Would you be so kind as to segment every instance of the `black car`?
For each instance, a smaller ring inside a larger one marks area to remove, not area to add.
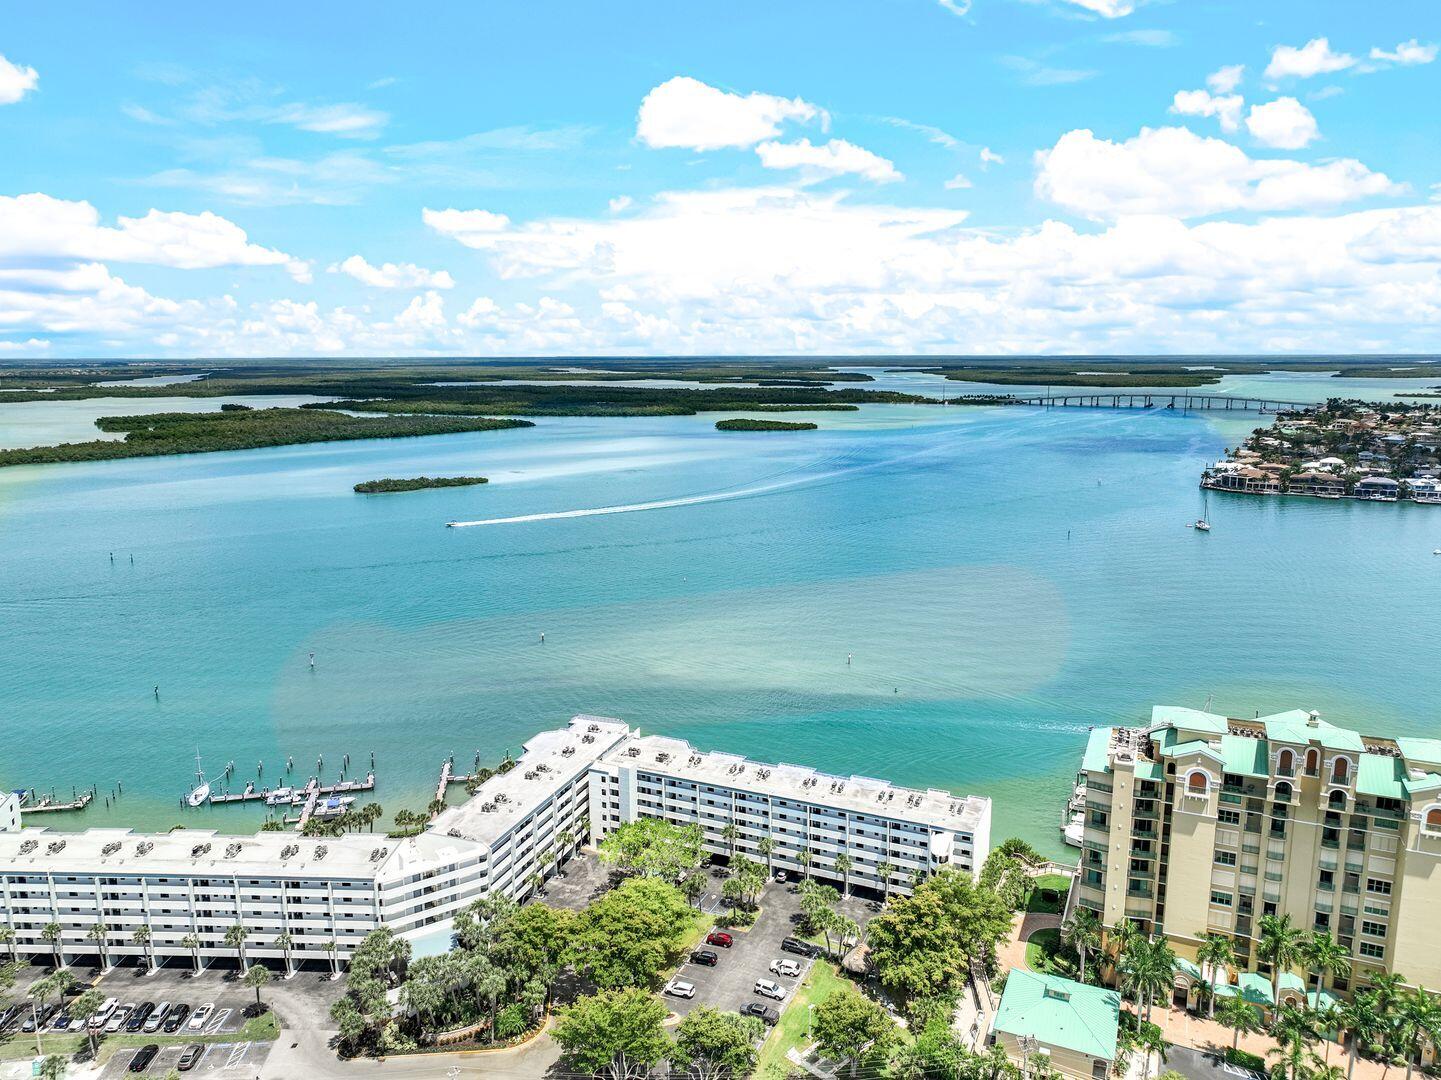
[[[705,966],[717,966],[719,957],[716,952],[709,950],[695,950],[690,955],[690,962]]]
[[[156,1044],[147,1044],[138,1050],[132,1058],[128,1067],[129,1071],[133,1073],[139,1073],[144,1071],[158,1054],[160,1047]]]
[[[141,1031],[146,1020],[155,1009],[155,1002],[145,1002],[136,1008],[127,1019],[123,1029],[128,1033],[136,1033]]]
[[[740,1014],[745,1017],[755,1017],[761,1019],[766,1025],[774,1025],[778,1023],[780,1018],[779,1012],[773,1008],[757,1002],[750,1002],[741,1007]]]
[[[162,1030],[167,1033],[174,1033],[178,1032],[188,1016],[191,1008],[184,1004],[174,1006],[162,1025]]]
[[[781,950],[790,953],[810,958],[815,957],[819,952],[818,947],[801,939],[786,937],[781,944]]]

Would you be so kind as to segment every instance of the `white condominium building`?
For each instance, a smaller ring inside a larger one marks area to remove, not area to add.
[[[923,875],[949,865],[976,875],[989,849],[991,800],[934,789],[922,791],[897,787],[884,780],[858,776],[838,777],[797,765],[757,763],[735,754],[698,751],[685,741],[666,737],[633,735],[603,756],[595,768],[590,794],[593,841],[623,823],[651,816],[680,824],[700,824],[709,851],[726,854],[734,850],[773,867],[799,873],[807,868],[801,853],[808,852],[810,874],[881,891],[908,891],[917,872]],[[760,841],[769,835],[775,845],[768,858],[760,852]],[[843,855],[849,860],[849,869],[837,869],[836,860]]]
[[[707,849],[718,854],[735,850],[775,867],[800,872],[807,851],[811,874],[881,890],[908,891],[914,877],[950,865],[975,875],[989,848],[990,801],[936,790],[918,791],[863,777],[838,778],[793,765],[762,765],[731,754],[698,752],[682,740],[640,736],[618,720],[578,715],[565,727],[530,739],[513,768],[486,781],[466,803],[443,810],[419,836],[397,839],[362,832],[321,840],[278,831],[235,837],[193,828],[149,835],[119,828],[63,833],[35,827],[0,832],[0,924],[14,928],[17,951],[71,960],[104,952],[110,958],[238,960],[238,947],[225,941],[234,926],[245,927],[245,958],[344,961],[370,930],[383,926],[412,939],[446,934],[454,915],[475,900],[492,895],[523,896],[578,844],[598,842],[622,823],[648,817],[702,825]],[[775,841],[768,861],[759,848],[767,834]]]
[[[14,793],[0,793],[0,833],[17,831],[20,827],[21,819],[19,794]]]

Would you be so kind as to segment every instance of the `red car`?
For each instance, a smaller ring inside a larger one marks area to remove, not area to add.
[[[733,939],[731,935],[727,933],[719,931],[712,931],[705,939],[705,944],[729,948],[733,945]]]

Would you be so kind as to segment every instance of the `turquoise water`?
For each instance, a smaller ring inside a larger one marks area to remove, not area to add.
[[[125,788],[117,806],[52,820],[51,825],[254,826],[260,813],[240,808],[180,811],[197,747],[212,772],[235,760],[237,788],[262,759],[271,784],[291,754],[302,779],[322,754],[330,778],[347,752],[361,772],[374,751],[386,812],[428,801],[442,757],[492,759],[578,711],[604,713],[711,748],[995,796],[996,835],[1019,832],[1055,851],[1058,813],[1090,725],[1139,720],[1155,702],[1216,706],[1237,715],[1301,706],[1375,730],[1438,735],[1441,510],[1431,507],[1212,497],[1209,536],[1184,527],[1199,511],[1198,470],[1256,419],[1132,412],[871,406],[855,414],[812,413],[822,431],[758,436],[716,433],[713,418],[541,419],[535,429],[0,471],[0,783],[10,786]],[[478,472],[493,480],[483,487],[362,498],[349,487],[371,477]],[[678,506],[456,530],[443,523],[660,502]]]

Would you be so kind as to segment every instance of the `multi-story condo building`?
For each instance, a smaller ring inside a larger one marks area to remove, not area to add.
[[[148,835],[115,828],[65,834],[35,827],[0,833],[0,922],[13,928],[18,952],[72,960],[84,955],[157,961],[239,959],[232,928],[245,927],[245,958],[342,963],[370,930],[384,926],[416,942],[444,948],[454,915],[478,898],[501,894],[522,898],[580,843],[598,842],[622,823],[648,816],[701,825],[709,851],[741,851],[761,861],[760,838],[774,836],[770,865],[800,871],[802,850],[810,853],[810,873],[881,890],[886,868],[891,891],[909,891],[913,876],[950,865],[975,874],[989,849],[990,802],[985,799],[898,788],[878,779],[832,777],[799,766],[760,765],[732,755],[699,752],[680,740],[638,736],[622,721],[577,715],[566,728],[541,733],[529,740],[514,767],[487,780],[466,803],[443,810],[416,837],[390,838],[364,833],[320,840],[277,831],[233,837],[195,828]],[[844,852],[851,868],[835,862]]]
[[[1327,723],[1316,712],[1295,711],[1251,719],[1236,719],[1185,708],[1156,707],[1149,727],[1093,729],[1078,778],[1085,788],[1085,824],[1080,872],[1070,901],[1093,909],[1109,929],[1126,917],[1144,930],[1164,933],[1182,959],[1176,975],[1176,995],[1194,1005],[1202,975],[1194,962],[1201,935],[1213,931],[1232,937],[1238,968],[1214,978],[1223,994],[1237,987],[1269,1001],[1271,973],[1258,952],[1259,920],[1263,915],[1288,915],[1300,929],[1326,931],[1352,951],[1352,971],[1325,978],[1328,992],[1343,993],[1379,972],[1399,972],[1411,986],[1441,984],[1441,940],[1431,924],[1441,906],[1441,739],[1373,737]],[[1281,1003],[1308,993],[1300,974],[1289,971],[1281,975]]]
[[[21,816],[19,795],[15,793],[0,793],[0,833],[16,831],[20,828]]]
[[[700,824],[708,850],[719,854],[740,853],[778,869],[811,874],[880,891],[908,891],[916,877],[949,865],[976,875],[989,849],[990,799],[933,789],[922,791],[895,787],[887,781],[858,776],[837,777],[796,765],[755,763],[735,754],[698,751],[686,742],[675,738],[631,736],[600,758],[590,792],[593,838],[623,823],[650,816],[681,824]],[[760,851],[760,841],[769,835],[774,844],[768,857]],[[849,863],[837,868],[836,859],[844,854]]]

